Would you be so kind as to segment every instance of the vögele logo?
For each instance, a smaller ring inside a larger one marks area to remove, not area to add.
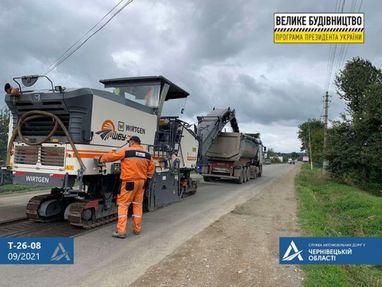
[[[302,252],[302,250],[298,250],[297,246],[296,245],[293,240],[292,240],[285,253],[282,259],[282,261],[291,261],[297,257],[299,261],[303,261],[303,258],[301,254]],[[293,254],[292,252],[293,249]]]

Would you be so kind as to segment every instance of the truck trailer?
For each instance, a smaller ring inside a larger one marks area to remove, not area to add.
[[[202,116],[198,117],[197,134],[200,142],[199,155],[199,159],[201,174],[206,182],[216,179],[232,179],[239,183],[242,183],[262,175],[262,164],[263,166],[265,148],[259,138],[259,134],[246,134],[240,133],[235,114],[235,110],[228,109],[214,109],[206,116]],[[233,132],[221,132],[229,121]]]
[[[221,132],[217,137],[206,153],[206,156],[208,163],[202,166],[202,175],[205,181],[210,181],[213,179],[232,179],[241,184],[262,175],[263,156],[264,148],[260,139],[256,138],[253,134],[249,134],[230,132]]]

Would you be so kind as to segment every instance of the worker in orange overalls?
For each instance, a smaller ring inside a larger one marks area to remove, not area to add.
[[[126,228],[129,204],[133,204],[133,233],[137,235],[141,232],[142,212],[142,206],[144,194],[144,189],[145,181],[153,176],[155,169],[154,161],[149,153],[140,145],[141,143],[140,138],[136,136],[131,136],[128,142],[130,147],[117,151],[119,152],[110,152],[103,155],[99,160],[101,163],[121,160],[121,173],[120,177],[121,181],[120,193],[117,197],[118,211],[118,216],[117,231],[112,234],[113,237],[122,238],[126,238]]]

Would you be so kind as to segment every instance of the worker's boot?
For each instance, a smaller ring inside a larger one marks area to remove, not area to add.
[[[122,239],[126,238],[126,234],[121,234],[117,232],[113,232],[112,236],[116,238],[121,238]]]
[[[139,235],[141,231],[135,231],[134,229],[133,233],[136,235]]]

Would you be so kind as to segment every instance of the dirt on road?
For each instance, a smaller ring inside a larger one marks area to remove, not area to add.
[[[300,168],[296,167],[285,176],[277,180],[256,197],[237,207],[188,241],[159,263],[153,266],[130,286],[138,287],[155,286],[301,286],[303,281],[303,273],[298,267],[291,265],[279,265],[279,236],[299,236],[299,230],[296,215],[296,201],[294,183],[294,179]]]

